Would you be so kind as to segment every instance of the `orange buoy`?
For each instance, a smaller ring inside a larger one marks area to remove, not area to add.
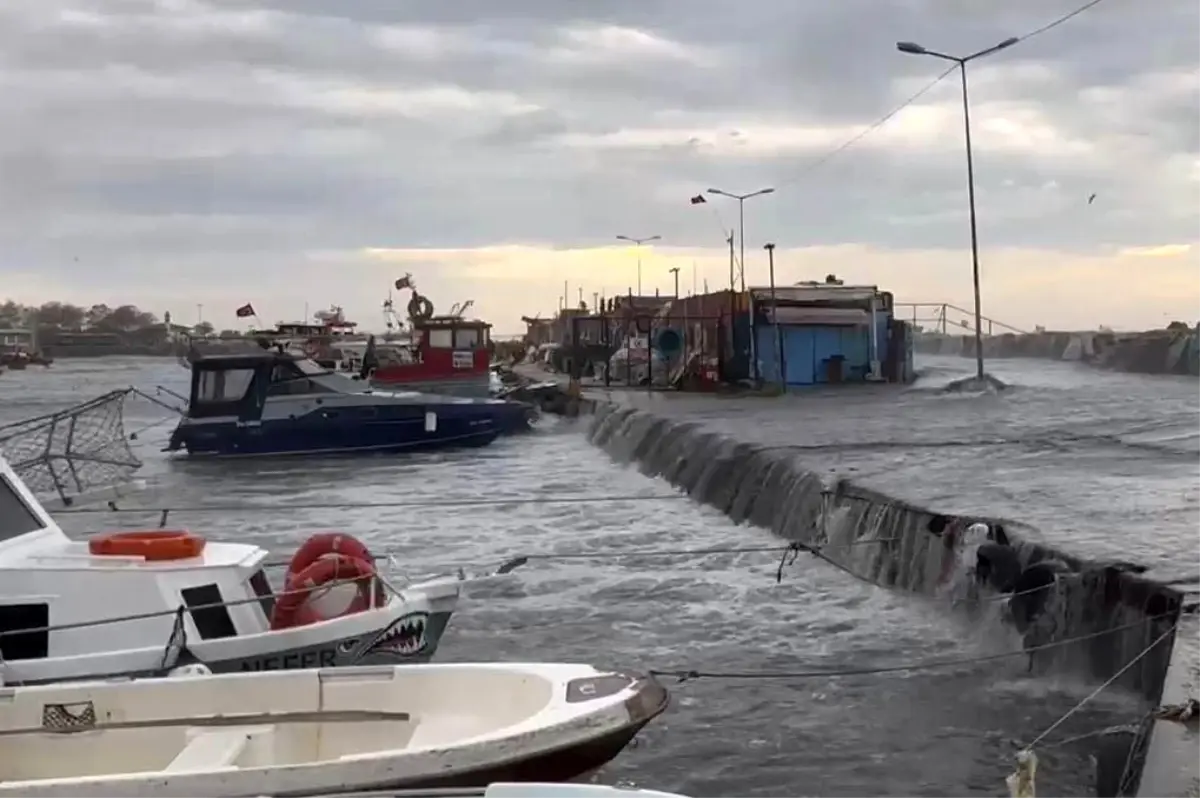
[[[110,533],[91,538],[88,545],[90,554],[97,556],[112,556],[141,557],[147,561],[167,561],[194,558],[200,556],[206,546],[206,540],[185,530],[154,530]]]

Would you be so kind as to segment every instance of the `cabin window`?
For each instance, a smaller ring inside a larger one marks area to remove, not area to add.
[[[275,598],[267,578],[264,571],[260,569],[250,578],[249,583],[256,596],[260,599],[260,604],[266,617],[270,619],[273,613],[275,602]]]
[[[43,523],[21,497],[7,477],[0,475],[0,540],[5,540],[17,537],[24,534],[44,529]]]
[[[233,369],[216,371],[204,371],[200,374],[197,399],[204,402],[235,402],[243,398],[253,379],[254,375],[254,369]]]
[[[266,395],[272,396],[301,395],[332,392],[333,389],[304,376],[305,371],[300,368],[298,363],[277,364],[272,371],[270,384]],[[316,374],[326,374],[327,372],[312,364]]]
[[[220,591],[216,583],[181,589],[181,596],[190,613],[202,640],[219,639],[237,636],[237,632]]]
[[[480,330],[477,328],[459,328],[454,331],[454,347],[462,349],[474,349],[480,345]]]
[[[49,627],[49,609],[47,603],[21,604],[0,605],[0,632],[7,633],[0,637],[0,660],[24,660],[45,658],[48,654]],[[27,630],[17,635],[11,632]]]
[[[454,345],[454,331],[450,329],[435,329],[428,331],[428,343],[430,348],[451,349]]]

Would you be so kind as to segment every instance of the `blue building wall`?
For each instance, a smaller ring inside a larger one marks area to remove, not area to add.
[[[829,362],[839,355],[842,359],[842,382],[863,382],[870,371],[870,329],[864,327],[813,325],[780,325],[787,385],[798,386],[828,383]],[[768,325],[759,325],[756,339],[758,359],[762,378],[765,382],[778,383],[780,378],[775,327]],[[881,319],[880,340],[877,358],[882,361],[887,350],[887,323]]]

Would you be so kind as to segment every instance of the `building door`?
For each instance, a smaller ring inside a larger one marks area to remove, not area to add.
[[[803,326],[783,326],[785,371],[787,385],[812,385],[816,380],[814,353],[814,340],[811,329]]]

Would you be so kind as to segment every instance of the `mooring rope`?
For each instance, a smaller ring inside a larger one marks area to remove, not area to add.
[[[1059,728],[1066,721],[1091,702],[1141,660],[1160,643],[1176,632],[1177,627],[1173,624],[1110,677],[1103,682],[1071,708],[1024,747],[1022,751],[1029,752],[1049,735]]]
[[[225,505],[202,505],[175,507],[119,507],[114,500],[101,507],[71,508],[56,511],[55,515],[87,515],[121,513],[126,514],[159,514],[164,521],[172,513],[183,514],[265,512],[359,509],[385,509],[483,507],[513,505],[591,504],[609,502],[675,501],[688,499],[688,495],[680,493],[620,496],[522,496],[503,498],[452,499],[420,499],[374,502],[302,502],[276,506],[257,504]]]
[[[916,672],[978,664],[1026,656],[1040,651],[1055,649],[1136,628],[1167,615],[1147,617],[1132,623],[1035,646],[1025,647],[1017,651],[958,658],[926,660],[876,667],[840,669],[761,671],[709,671],[693,669],[655,669],[650,671],[652,675],[676,678],[679,683],[699,679],[742,680],[775,679],[798,680],[892,674],[906,672]],[[1166,632],[1135,658],[1134,663],[1166,637]],[[1105,684],[1111,684],[1132,666],[1132,661]],[[1167,632],[1174,631],[1174,625]]]

